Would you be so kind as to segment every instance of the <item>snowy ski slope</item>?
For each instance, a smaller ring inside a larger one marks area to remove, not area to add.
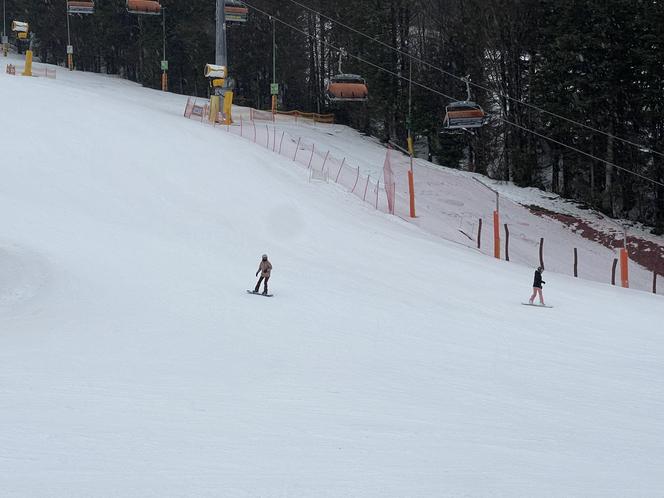
[[[322,496],[661,496],[664,483],[664,342],[662,297],[547,272],[545,294],[552,310],[520,306],[530,293],[532,267],[495,260],[377,212],[334,185],[313,184],[291,162],[245,140],[180,117],[186,97],[152,91],[116,78],[58,70],[58,80],[0,75],[0,495],[5,496],[102,496],[263,497]],[[274,266],[270,300],[247,295],[262,252],[267,252]]]

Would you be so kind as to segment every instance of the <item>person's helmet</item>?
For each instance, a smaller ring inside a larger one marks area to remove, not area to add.
[[[268,258],[267,254],[263,254],[262,257],[263,260],[267,260]]]
[[[540,273],[544,271],[544,268],[540,266],[540,267],[537,268],[537,269]]]

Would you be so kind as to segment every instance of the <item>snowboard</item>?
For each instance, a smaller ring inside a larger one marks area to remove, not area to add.
[[[544,305],[532,303],[521,303],[522,305],[538,307],[549,308],[553,308],[553,306],[548,305]]]
[[[259,292],[255,292],[252,290],[247,290],[245,291],[249,294],[257,295],[265,297],[273,297],[273,294],[263,294]]]

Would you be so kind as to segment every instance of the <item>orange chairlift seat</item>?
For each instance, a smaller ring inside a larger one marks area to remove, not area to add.
[[[479,128],[483,126],[486,120],[486,114],[480,105],[474,102],[470,101],[470,87],[468,78],[461,79],[466,83],[467,89],[467,100],[449,103],[446,107],[446,111],[443,123],[443,129],[458,129]]]
[[[443,122],[443,127],[449,129],[454,129],[477,128],[483,126],[486,118],[486,114],[481,107],[477,103],[470,101],[461,101],[451,103],[446,106],[446,113]]]
[[[141,15],[161,15],[161,5],[159,1],[149,0],[127,0],[126,6],[129,13]]]
[[[231,22],[246,22],[248,19],[248,7],[240,1],[236,0],[225,0],[224,8],[225,16],[226,21]]]
[[[339,74],[331,78],[327,86],[326,92],[329,100],[333,102],[364,102],[368,100],[368,90],[366,82],[361,76],[352,74]]]
[[[342,74],[342,57],[346,54],[345,50],[340,50],[339,57],[338,74],[330,78],[326,88],[326,95],[331,102],[366,102],[368,99],[368,90],[366,82],[360,75],[352,74]]]
[[[72,0],[67,2],[67,12],[70,14],[93,14],[95,6],[93,1],[78,1]]]

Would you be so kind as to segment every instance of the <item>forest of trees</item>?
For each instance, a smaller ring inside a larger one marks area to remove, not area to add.
[[[408,125],[408,74],[419,84],[435,89],[439,94],[415,84],[412,88],[412,128],[421,152],[439,164],[479,172],[523,186],[540,187],[611,214],[654,225],[654,233],[664,233],[664,2],[660,0],[251,0],[248,23],[228,25],[229,69],[236,82],[236,103],[268,109],[272,76],[272,20],[257,9],[274,15],[276,35],[276,80],[281,86],[281,108],[335,113],[338,121],[380,138],[404,144]],[[161,17],[140,17],[127,14],[124,0],[96,0],[96,14],[89,16],[71,16],[71,33],[77,69],[117,74],[157,89],[160,84],[162,49]],[[214,60],[215,0],[161,0],[166,10],[167,57],[171,92],[203,96],[209,93],[202,66]],[[7,18],[30,22],[36,56],[47,62],[65,64],[67,39],[65,0],[6,0]],[[444,109],[450,98],[465,100],[465,85],[452,75],[471,77],[473,97],[491,115],[487,124],[475,133],[441,134]],[[339,53],[331,46],[344,48],[349,54],[343,61],[343,71],[363,75],[369,84],[370,98],[368,104],[331,104],[325,100],[325,80],[337,71]],[[358,31],[351,30],[329,19],[338,20]],[[596,158],[571,150],[568,145]]]

